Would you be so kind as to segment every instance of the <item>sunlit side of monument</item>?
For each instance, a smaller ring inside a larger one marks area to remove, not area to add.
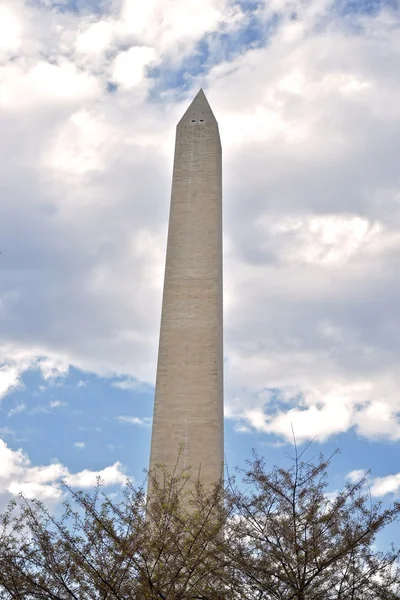
[[[161,322],[150,460],[150,475],[156,476],[160,469],[178,476],[189,469],[191,479],[198,480],[207,487],[219,481],[223,473],[223,327],[222,290],[222,156],[218,125],[204,93],[201,89],[177,125]]]

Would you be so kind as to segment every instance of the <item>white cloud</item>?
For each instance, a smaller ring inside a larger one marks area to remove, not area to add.
[[[8,411],[8,417],[10,417],[14,415],[23,412],[25,409],[26,411],[26,404],[24,403],[19,403],[13,408]]]
[[[119,416],[115,418],[121,423],[124,423],[146,427],[150,427],[151,425],[152,419],[150,418],[143,418],[128,416]]]
[[[14,389],[20,385],[19,376],[20,374],[17,368],[12,366],[2,366],[0,369],[0,399],[3,397],[13,389]]]
[[[66,361],[54,356],[55,357],[47,357],[39,360],[38,365],[43,377],[46,381],[59,378],[64,377],[68,374],[69,366]]]
[[[15,13],[6,5],[0,5],[0,52],[3,50],[14,51],[18,49],[21,41],[21,26]]]
[[[100,427],[82,426],[81,425],[78,429],[81,431],[90,431],[101,432],[102,430],[102,428]]]
[[[62,60],[57,65],[41,60],[26,71],[19,62],[6,67],[0,65],[0,72],[3,82],[2,92],[0,96],[0,105],[3,110],[15,110],[22,109],[28,106],[43,106],[61,103],[75,102],[97,97],[100,91],[99,82],[91,74],[82,72],[72,63]]]
[[[48,167],[63,175],[83,176],[91,171],[99,171],[104,170],[106,157],[104,155],[112,142],[113,132],[109,126],[86,111],[81,110],[72,114],[68,121],[60,128],[56,137],[50,143],[43,153],[43,160]]]
[[[383,477],[378,477],[373,479],[371,487],[371,492],[372,496],[380,497],[384,496],[388,494],[394,494],[398,496],[400,493],[400,473],[396,474],[390,475]]]
[[[40,467],[31,467],[30,462],[25,453],[21,450],[14,451],[8,447],[4,441],[0,440],[0,486],[3,494],[7,493],[14,495],[23,492],[30,498],[35,497],[41,500],[56,500],[60,498],[62,493],[56,482],[66,472],[65,468],[58,464]]]
[[[0,343],[0,399],[13,390],[23,386],[21,378],[24,372],[30,369],[39,369],[43,378],[48,382],[56,382],[68,373],[69,366],[67,360],[56,354],[50,357],[43,357],[42,351],[33,347],[24,349],[13,344]],[[54,401],[49,404],[51,408],[61,406],[60,401]],[[21,411],[19,410],[11,409],[11,415]]]
[[[113,31],[112,25],[109,21],[103,20],[95,23],[91,24],[83,31],[78,35],[75,41],[75,48],[82,53],[96,54],[102,52],[110,45]]]
[[[84,449],[86,445],[85,442],[75,442],[74,445],[75,449],[80,450]]]
[[[117,462],[110,466],[98,471],[91,471],[87,469],[76,473],[70,473],[65,466],[57,462],[48,465],[32,466],[28,457],[22,450],[11,450],[4,441],[0,439],[0,504],[4,504],[12,495],[16,495],[22,492],[29,498],[55,502],[62,498],[63,492],[61,482],[65,481],[69,486],[84,489],[96,486],[96,477],[100,477],[106,486],[125,483],[127,476],[123,471],[121,463]]]
[[[324,393],[324,390],[309,390],[300,394],[288,394],[286,399],[280,396],[280,409],[273,405],[273,394],[268,398],[256,396],[251,400],[238,399],[228,411],[228,416],[240,419],[244,424],[248,424],[255,429],[269,433],[275,433],[291,442],[293,429],[298,440],[302,441],[316,437],[318,441],[324,441],[333,434],[345,431],[352,425],[352,402],[354,402],[356,389],[342,389],[338,388]]]
[[[151,36],[153,29],[150,25],[150,19],[155,13],[158,4],[156,0],[152,0],[145,3],[140,3],[135,0],[123,0],[121,13],[124,26],[131,31],[136,34],[148,31]]]
[[[50,401],[49,406],[50,409],[58,408],[62,407],[67,406],[67,403],[63,401],[57,400],[52,400],[54,401]]]
[[[35,93],[45,96],[54,96],[63,100],[74,99],[78,97],[84,97],[88,94],[91,95],[97,91],[97,82],[85,73],[80,73],[72,63],[62,61],[59,65],[53,65],[43,61],[36,64],[28,74],[26,80],[28,87]]]
[[[360,470],[354,470],[348,473],[347,475],[347,479],[352,483],[357,483],[362,479],[364,478],[367,472],[366,470],[362,469]]]
[[[0,450],[2,459],[0,462],[0,477],[6,478],[10,476],[13,472],[21,469],[23,465],[27,464],[28,461],[21,450],[15,452],[8,448],[4,441],[0,440]]]
[[[367,219],[352,215],[298,216],[293,215],[282,218],[278,215],[273,219],[270,214],[262,217],[255,225],[264,234],[270,245],[272,239],[279,250],[281,260],[293,265],[302,262],[313,264],[340,266],[352,259],[359,257],[365,261],[365,256],[393,249],[400,249],[400,235],[391,233],[378,222],[370,223]]]
[[[91,471],[86,469],[78,473],[69,475],[64,478],[67,485],[81,489],[85,489],[96,486],[97,478],[100,478],[104,483],[105,486],[125,483],[127,479],[127,475],[122,470],[122,466],[120,462],[116,462],[111,466],[98,471]]]
[[[123,390],[142,391],[148,390],[149,386],[138,380],[133,378],[127,378],[120,381],[112,382],[112,386]]]
[[[193,0],[189,3],[184,0],[150,0],[145,3],[134,0],[124,0],[121,15],[120,30],[136,36],[145,44],[158,46],[160,52],[164,54],[169,53],[175,57],[179,56],[179,53],[189,53],[196,41],[200,40],[205,34],[219,29],[223,26],[227,27],[235,25],[242,15],[239,9],[233,6],[226,0]]]
[[[368,487],[372,497],[381,498],[388,495],[392,495],[397,498],[400,497],[400,473],[396,473],[380,477],[374,477],[368,478]],[[366,476],[368,470],[362,469],[352,471],[347,474],[347,479],[353,483],[357,483]]]
[[[132,88],[143,81],[145,73],[145,67],[151,64],[155,57],[155,50],[152,48],[144,46],[143,47],[137,46],[138,47],[133,47],[126,51],[119,53],[115,60],[115,63],[113,73],[113,81],[124,86],[126,88]]]

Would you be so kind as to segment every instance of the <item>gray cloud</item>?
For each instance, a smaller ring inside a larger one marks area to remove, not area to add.
[[[314,2],[315,11],[300,13],[296,23],[284,19],[266,48],[247,50],[230,62],[217,65],[203,78],[220,125],[224,151],[224,169],[227,413],[241,423],[289,437],[291,420],[300,438],[320,433],[322,439],[353,426],[367,436],[400,437],[396,415],[400,407],[397,396],[399,340],[400,178],[398,169],[400,114],[398,107],[398,16],[389,13],[359,20],[364,33],[355,35],[341,19],[330,19],[316,34],[315,25],[325,9],[322,3]],[[11,99],[3,108],[0,178],[4,201],[0,205],[0,284],[2,341],[9,347],[37,355],[55,356],[81,368],[103,373],[115,372],[150,382],[154,379],[175,123],[200,82],[179,103],[169,91],[157,102],[148,98],[154,82],[145,76],[134,86],[128,80],[112,95],[105,90],[120,48],[115,41],[125,23],[116,10],[107,22],[114,33],[104,54],[79,54],[75,43],[79,32],[91,25],[70,15],[48,15],[49,33],[43,41],[36,29],[37,13],[30,13],[30,33],[19,50],[29,56],[29,70],[21,68],[23,59],[4,62]],[[159,47],[155,36],[140,43],[153,45],[158,59],[163,51],[180,68],[165,30]],[[28,74],[40,57],[39,47],[45,47],[46,62],[53,55],[55,70],[45,70],[38,80]],[[383,402],[381,414],[390,416],[380,421],[371,415],[372,402]],[[220,27],[219,17],[211,13],[203,32]],[[59,19],[65,29],[56,42],[53,31]],[[281,389],[280,402],[275,397],[268,389]],[[234,19],[229,10],[225,16],[231,27]],[[66,92],[55,93],[67,82]]]

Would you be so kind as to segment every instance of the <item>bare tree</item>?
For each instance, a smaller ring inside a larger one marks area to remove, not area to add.
[[[54,518],[39,501],[28,501],[23,496],[11,503],[2,518],[2,531],[0,553],[0,598],[59,600],[170,599],[183,600],[188,599],[213,600],[221,597],[227,587],[224,580],[224,556],[222,531],[226,515],[221,498],[221,485],[208,492],[198,481],[187,487],[187,476],[174,477],[162,471],[153,482],[151,502],[147,507],[143,488],[137,489],[128,483],[125,488],[122,501],[114,502],[102,493],[100,480],[94,493],[90,494],[68,490],[72,500],[65,503],[65,509],[61,518]]]
[[[384,553],[372,550],[376,534],[399,517],[400,504],[384,509],[380,503],[372,503],[365,476],[356,483],[347,483],[342,491],[332,495],[327,494],[327,470],[332,458],[326,460],[320,455],[317,460],[304,460],[304,453],[308,448],[299,453],[295,442],[295,452],[288,469],[275,467],[269,472],[263,459],[254,454],[245,472],[244,480],[248,487],[244,492],[231,485],[229,491],[230,504],[235,507],[234,518],[229,521],[229,536],[236,544],[229,549],[236,564],[235,576],[240,582],[243,599],[275,600],[393,600],[400,597],[399,551],[392,548]]]
[[[10,504],[0,521],[0,600],[35,600],[352,600],[398,600],[400,593],[399,552],[393,548],[385,552],[374,551],[375,535],[399,517],[400,504],[386,509],[371,501],[365,477],[355,484],[349,483],[335,495],[327,494],[327,470],[331,459],[306,460],[296,447],[289,468],[267,469],[264,460],[255,455],[249,462],[240,487],[229,479],[225,490],[222,484],[206,490],[198,481],[190,480],[188,473],[170,475],[161,468],[152,476],[150,497],[146,498],[144,490],[127,483],[118,501],[104,495],[100,480],[92,494],[68,490],[69,497],[61,517],[55,517],[41,502],[28,500],[21,496]]]

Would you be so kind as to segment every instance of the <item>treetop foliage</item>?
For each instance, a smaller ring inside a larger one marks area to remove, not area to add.
[[[147,498],[143,488],[127,482],[118,501],[105,496],[100,479],[93,493],[84,493],[67,489],[69,498],[60,517],[54,517],[41,502],[20,497],[11,502],[0,520],[0,599],[35,600],[299,600],[394,600],[400,598],[400,551],[393,547],[382,553],[375,549],[375,536],[400,516],[399,503],[384,509],[381,504],[372,502],[365,477],[355,483],[348,482],[337,494],[327,494],[327,471],[332,458],[305,459],[295,446],[289,467],[268,469],[265,460],[254,454],[240,474],[240,486],[234,476],[210,490],[190,478],[190,472],[169,474],[161,467],[151,476],[151,495]]]

